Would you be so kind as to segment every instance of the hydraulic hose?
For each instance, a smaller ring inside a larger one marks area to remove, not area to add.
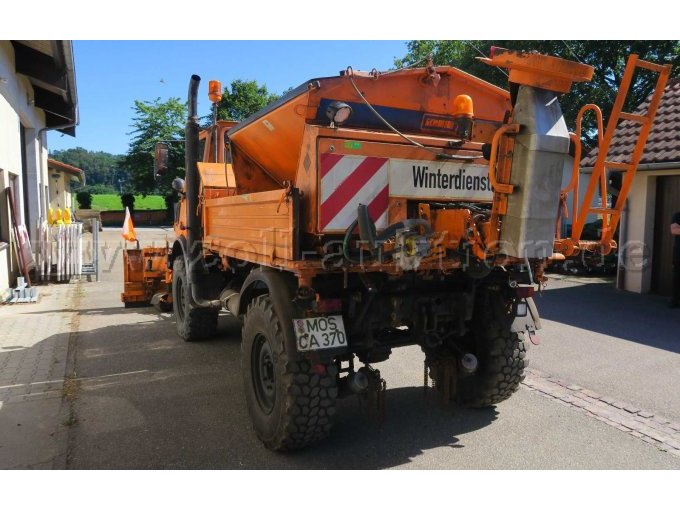
[[[361,241],[368,242],[369,245],[376,245],[394,236],[400,231],[407,230],[411,230],[418,227],[422,227],[426,235],[432,233],[432,228],[429,222],[426,220],[418,218],[419,219],[408,219],[392,224],[385,228],[381,234],[374,239],[365,239],[361,233],[365,228],[360,230],[360,237]],[[342,245],[343,255],[348,262],[356,264],[362,262],[354,258],[350,252],[350,238],[352,233],[359,223],[359,217],[367,218],[367,221],[371,221],[369,217],[361,212],[363,205],[359,205],[357,217],[349,226],[346,230],[343,239]],[[375,257],[374,251],[376,247],[371,246],[370,260]],[[375,231],[374,224],[372,229],[368,229]]]

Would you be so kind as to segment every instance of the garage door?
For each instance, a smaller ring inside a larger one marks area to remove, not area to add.
[[[652,292],[663,295],[670,296],[671,290],[672,245],[673,241],[670,231],[670,226],[673,214],[680,211],[680,175],[676,176],[658,177],[656,189],[656,204],[654,230],[653,264],[652,273]]]

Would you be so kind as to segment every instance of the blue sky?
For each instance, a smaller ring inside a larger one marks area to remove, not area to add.
[[[186,97],[189,77],[195,73],[202,77],[199,103],[200,113],[208,113],[207,82],[211,79],[218,79],[226,86],[234,79],[254,79],[277,93],[315,77],[334,75],[351,64],[354,69],[369,70],[375,68],[382,70],[392,67],[395,57],[402,57],[406,52],[406,41],[74,41],[74,48],[80,115],[80,121],[75,138],[49,131],[48,146],[51,150],[81,146],[90,150],[101,150],[117,154],[127,152],[133,103],[135,99],[152,100],[156,98]]]

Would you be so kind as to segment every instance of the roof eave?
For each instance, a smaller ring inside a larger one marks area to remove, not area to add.
[[[78,123],[78,102],[72,41],[62,40],[54,41],[12,41],[15,55],[15,72],[27,78],[33,89],[34,95],[33,99],[35,107],[41,109],[45,112],[45,129],[55,129],[63,133],[75,136],[75,127]]]

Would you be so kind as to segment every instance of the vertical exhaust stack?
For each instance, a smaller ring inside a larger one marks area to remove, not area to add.
[[[187,237],[188,245],[187,276],[192,298],[192,305],[199,308],[213,308],[220,309],[223,305],[218,299],[212,300],[201,297],[202,288],[200,275],[206,272],[202,251],[202,218],[199,212],[199,188],[200,184],[198,171],[199,149],[199,135],[200,127],[198,123],[197,102],[198,89],[200,82],[200,76],[192,75],[189,86],[188,97],[188,117],[185,129],[185,163],[186,191]]]
[[[197,99],[200,76],[192,75],[189,86],[188,95],[188,117],[185,129],[185,161],[186,185],[188,245],[189,245],[189,281],[193,283],[192,275],[202,268],[201,245],[201,218],[198,212],[199,192],[199,180],[197,163],[199,156],[199,128],[197,112]]]

